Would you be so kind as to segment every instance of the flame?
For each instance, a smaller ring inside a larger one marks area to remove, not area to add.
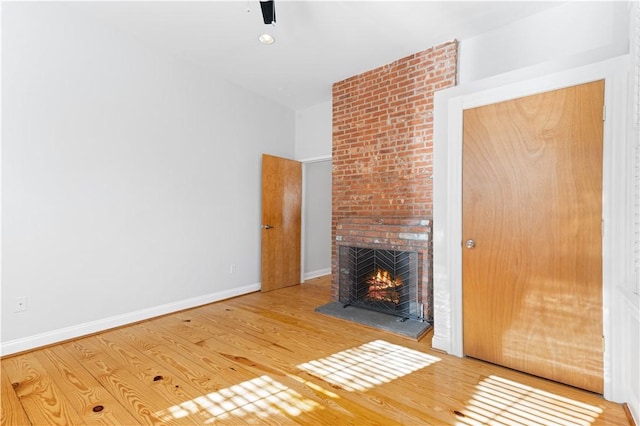
[[[388,271],[378,268],[376,272],[367,282],[370,284],[374,285],[380,289],[394,288],[402,286],[402,280],[400,277],[394,278],[391,275]]]
[[[383,269],[378,268],[371,278],[367,280],[367,284],[369,284],[368,293],[366,297],[370,300],[398,303],[400,302],[400,295],[395,289],[402,286],[402,279],[399,277],[393,278],[389,272]]]

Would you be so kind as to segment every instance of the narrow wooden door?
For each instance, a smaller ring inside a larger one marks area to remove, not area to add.
[[[302,164],[296,161],[264,154],[262,158],[262,237],[261,260],[261,288],[263,292],[294,285],[300,283],[301,269],[300,263],[301,237]]]
[[[464,111],[463,160],[463,341],[465,354],[474,357],[599,393],[603,392],[602,259],[602,162],[604,82],[599,81]]]

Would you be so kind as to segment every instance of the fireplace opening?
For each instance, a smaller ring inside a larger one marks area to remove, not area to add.
[[[423,319],[422,307],[418,304],[418,253],[414,251],[401,251],[372,248],[341,246],[339,250],[339,301],[346,306],[351,305],[390,314],[406,319]]]

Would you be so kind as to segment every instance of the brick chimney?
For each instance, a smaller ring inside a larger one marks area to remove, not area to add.
[[[377,241],[388,247],[399,241],[397,237],[401,233],[406,246],[419,248],[421,255],[420,265],[426,269],[420,292],[430,317],[432,308],[431,256],[432,174],[433,92],[456,85],[457,59],[457,41],[451,41],[333,84],[332,215],[332,300],[338,300],[338,244],[366,245]],[[358,228],[367,227],[367,234],[358,236]],[[409,233],[404,227],[412,228]]]

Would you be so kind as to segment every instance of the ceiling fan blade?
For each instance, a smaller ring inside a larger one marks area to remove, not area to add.
[[[269,0],[263,1],[261,0],[260,3],[264,24],[271,24],[276,22],[275,5],[274,0]]]

